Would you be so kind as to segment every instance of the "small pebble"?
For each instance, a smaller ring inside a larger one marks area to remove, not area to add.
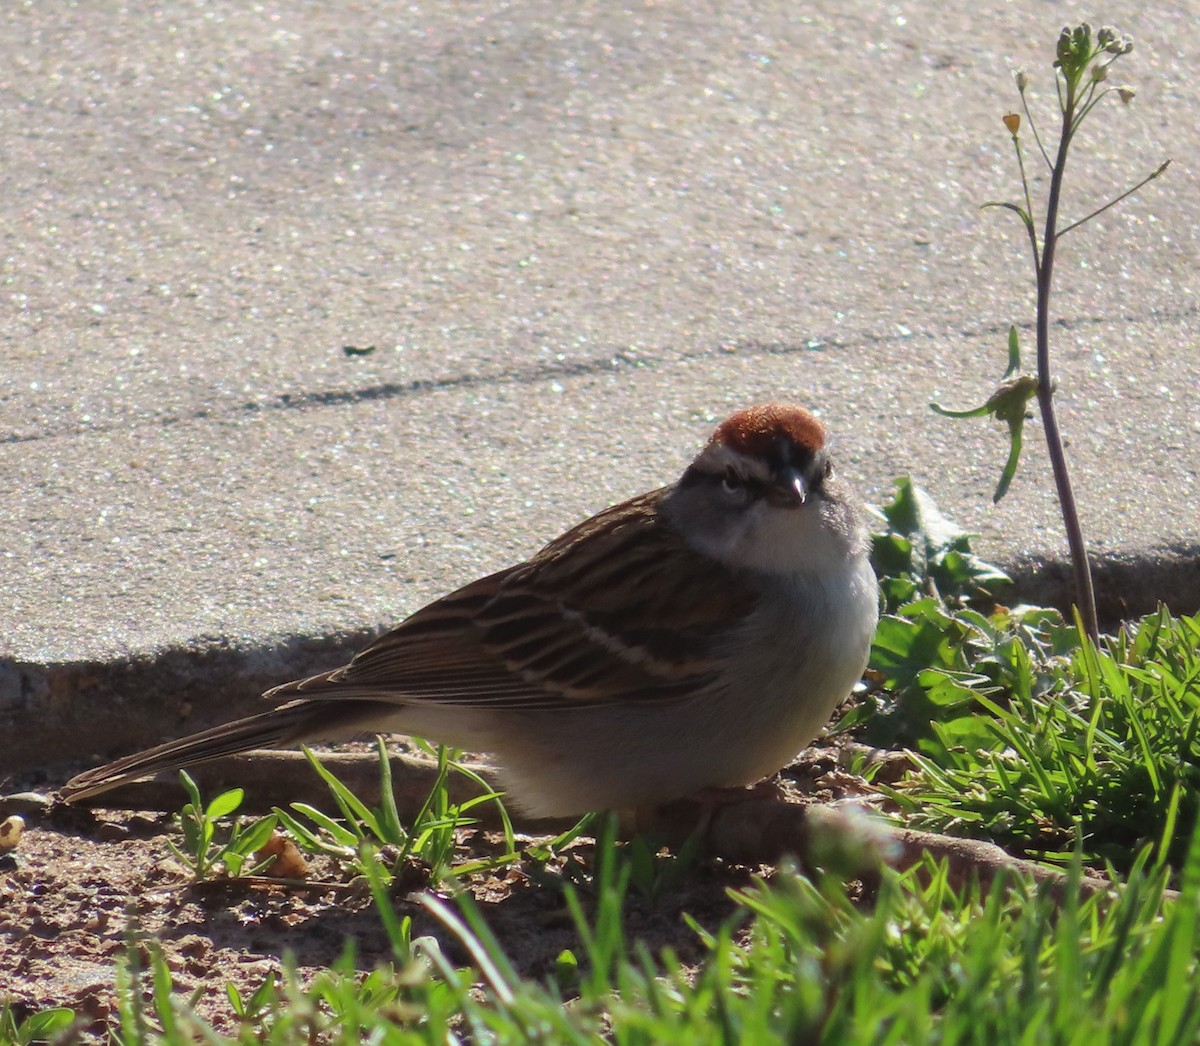
[[[21,817],[14,814],[0,823],[0,853],[7,853],[15,850],[19,843],[25,827],[25,820]]]
[[[114,842],[123,840],[129,837],[130,833],[128,827],[124,825],[112,822],[105,822],[96,827],[95,833],[97,840],[105,842]]]
[[[260,862],[269,859],[271,863],[267,867],[266,874],[283,878],[303,879],[308,876],[308,864],[292,840],[279,832],[274,832],[267,842],[255,855]]]

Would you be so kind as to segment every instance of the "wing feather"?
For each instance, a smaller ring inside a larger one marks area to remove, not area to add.
[[[694,553],[657,510],[665,491],[655,491],[598,514],[554,541],[527,562],[476,581],[415,613],[340,669],[274,689],[268,696],[277,699],[304,697],[389,699],[402,703],[425,701],[479,707],[550,708],[617,701],[672,699],[692,693],[716,680],[732,620],[744,620],[758,597],[749,581]]]

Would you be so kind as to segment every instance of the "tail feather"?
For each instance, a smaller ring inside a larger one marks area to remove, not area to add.
[[[134,754],[82,773],[69,780],[58,792],[68,803],[90,798],[137,779],[260,748],[276,748],[311,740],[334,740],[361,729],[379,717],[381,702],[351,700],[335,702],[302,701],[205,730]]]

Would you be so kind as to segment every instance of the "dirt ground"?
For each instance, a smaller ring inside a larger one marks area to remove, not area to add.
[[[81,1018],[80,1041],[99,1040],[116,1019],[114,968],[133,938],[155,940],[161,945],[178,993],[197,994],[196,1011],[222,1031],[231,1032],[235,1023],[223,986],[232,981],[245,995],[281,968],[283,954],[290,952],[302,974],[328,967],[343,954],[348,937],[354,941],[357,967],[367,971],[390,959],[389,945],[367,889],[346,886],[347,874],[326,857],[313,859],[309,881],[334,884],[300,888],[219,880],[193,885],[190,872],[172,856],[165,840],[179,837],[169,814],[59,809],[30,818],[17,850],[0,858],[0,1000],[11,1003],[19,1017],[46,1007],[67,1005]],[[487,920],[522,976],[539,979],[551,974],[561,950],[579,946],[559,890],[539,885],[535,877],[561,874],[561,860],[544,867],[527,858],[513,866],[476,877],[469,885]],[[703,948],[681,917],[686,912],[710,929],[719,925],[735,908],[726,891],[747,886],[755,874],[770,874],[770,868],[736,866],[715,859],[699,861],[670,895],[651,901],[632,891],[626,905],[627,932],[656,951],[669,944],[685,962],[701,959]],[[827,757],[792,770],[812,797],[831,798],[846,792],[846,775]],[[458,963],[468,959],[423,909],[400,894],[395,901],[398,912],[413,916],[413,935],[432,934]],[[463,859],[494,849],[498,838],[469,829],[462,834]],[[571,848],[571,860],[590,863],[595,841],[581,838]],[[8,781],[0,791],[16,791]]]

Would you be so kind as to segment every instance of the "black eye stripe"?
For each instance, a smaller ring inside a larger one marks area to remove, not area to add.
[[[741,474],[733,467],[729,465],[722,474],[710,474],[709,479],[730,496],[737,492],[748,501],[756,500],[767,497],[775,484],[770,480],[764,480]],[[812,492],[824,491],[823,482],[833,475],[833,467],[831,461],[823,456],[819,459],[809,460],[804,477],[807,488]]]
[[[702,484],[709,485],[731,497],[737,492],[748,500],[765,497],[773,486],[772,480],[744,474],[735,464],[726,464],[718,471],[693,464],[681,477],[680,486],[687,487]],[[828,457],[823,453],[816,455],[806,454],[791,454],[803,474],[809,489],[815,491],[821,489],[824,480],[832,475],[833,469]],[[786,466],[786,462],[780,462],[775,467]]]
[[[741,474],[735,469],[729,466],[722,475],[711,474],[711,481],[719,486],[730,495],[736,493],[750,500],[764,497],[770,486],[769,483]]]

